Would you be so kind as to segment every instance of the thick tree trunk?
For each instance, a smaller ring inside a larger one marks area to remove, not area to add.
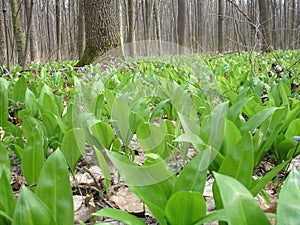
[[[18,7],[18,1],[16,0],[10,0],[12,14],[13,30],[16,43],[17,47],[18,59],[18,64],[22,64],[24,58],[25,42],[25,35],[21,25],[21,22],[20,11]]]
[[[265,52],[270,51],[272,48],[272,43],[270,25],[270,16],[268,4],[268,1],[264,0],[258,0],[259,8],[259,14],[262,37],[261,50]]]
[[[84,5],[85,19],[86,41],[86,46],[83,55],[77,64],[77,66],[81,66],[93,63],[98,56],[102,55],[112,48],[116,48],[120,46],[120,35],[119,37],[118,32],[115,14],[116,13],[114,1],[108,0],[84,0],[85,6]]]

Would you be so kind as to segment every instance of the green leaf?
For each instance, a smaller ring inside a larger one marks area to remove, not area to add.
[[[116,126],[118,132],[122,140],[124,145],[128,146],[133,135],[133,134],[130,128],[129,119],[130,111],[129,107],[127,103],[121,100],[115,100],[112,107],[112,118],[114,126]]]
[[[288,161],[281,163],[275,167],[270,171],[263,177],[253,181],[251,185],[251,187],[250,191],[254,197],[255,196],[267,185],[267,184],[270,180],[278,174],[281,170],[285,168],[288,163]]]
[[[94,148],[97,158],[98,163],[104,175],[106,186],[105,185],[106,193],[109,193],[109,187],[111,178],[108,163],[105,158],[102,152],[96,148]]]
[[[243,134],[250,131],[251,132],[256,128],[258,127],[278,109],[277,107],[270,107],[265,109],[261,111],[260,111],[254,115],[240,128],[240,132]]]
[[[27,140],[27,142],[22,154],[21,165],[23,174],[26,179],[26,180],[29,185],[36,184],[39,177],[40,172],[44,162],[44,155],[43,140],[38,130],[35,130]]]
[[[2,211],[8,216],[12,218],[14,212],[16,201],[14,197],[13,191],[10,184],[10,180],[8,178],[7,174],[5,170],[1,170],[3,171],[0,171],[0,210]],[[0,220],[1,224],[9,224],[5,222],[7,222],[7,218],[3,218],[0,214]]]
[[[102,146],[107,149],[109,149],[112,142],[114,138],[114,132],[110,125],[107,123],[103,122],[99,122],[97,123],[91,127],[91,133],[97,138],[101,145]]]
[[[59,224],[61,223],[56,223],[52,213],[50,211],[44,203],[35,195],[29,190],[25,187],[22,188],[22,189],[15,208],[12,225],[54,225]],[[52,199],[53,202],[56,199]],[[63,213],[63,211],[60,212]]]
[[[43,103],[42,108],[43,112],[48,113],[50,112],[57,116],[60,116],[59,109],[57,104],[53,96],[48,95],[50,94],[45,93],[43,97]]]
[[[152,123],[144,123],[138,127],[136,134],[138,142],[143,150],[144,151],[146,152],[152,150],[156,148],[164,142],[165,135],[162,130],[162,129],[158,127]]]
[[[188,163],[183,169],[180,173],[176,181],[174,188],[173,193],[180,191],[196,191],[200,193],[203,193],[206,181],[207,173],[207,159],[205,153],[206,152],[201,152]]]
[[[281,127],[286,117],[288,111],[287,107],[283,107],[285,108],[280,108],[275,111],[273,115],[264,122],[256,133],[253,140],[254,152],[254,166],[258,165],[265,155],[270,149],[276,138],[281,129]]]
[[[5,86],[2,81],[1,79],[0,86],[0,127],[5,127],[5,125],[8,119],[8,99],[7,90]]]
[[[167,220],[170,225],[191,225],[198,220],[203,216],[206,214],[206,204],[204,198],[201,193],[197,192],[176,192],[176,193],[172,195],[170,199],[168,200],[165,211]]]
[[[222,175],[214,172],[215,179],[219,189],[222,200],[223,205],[226,212],[227,220],[230,225],[258,225],[256,224],[265,225],[270,225],[270,223],[258,204],[254,198],[248,190],[240,183],[235,179],[228,176]]]
[[[85,150],[85,137],[84,132],[82,128],[75,128],[66,132],[62,140],[61,150],[64,155],[67,162],[72,172],[73,173],[74,173],[76,165],[81,156],[84,154]]]
[[[9,153],[3,144],[3,143],[0,142],[0,174],[2,174],[2,172],[6,173],[6,175],[10,181],[11,178],[10,173],[10,164]]]
[[[229,117],[227,118],[233,122],[235,122],[238,117],[238,116],[242,110],[242,109],[246,103],[250,101],[252,99],[250,98],[243,98],[237,102],[230,107],[228,113],[227,117]]]
[[[226,221],[226,213],[225,209],[219,209],[221,210],[212,211],[214,212],[210,213],[207,215],[203,217],[199,220],[192,225],[203,225],[205,223],[209,223],[215,221]]]
[[[300,219],[299,210],[300,212],[300,172],[295,170],[292,170],[284,183],[279,195],[277,211],[277,219],[276,224],[280,225],[289,224],[298,224]]]
[[[288,127],[287,131],[286,131],[285,135],[288,140],[292,140],[292,137],[295,136],[300,136],[300,129],[299,131],[300,123],[300,118],[293,120]]]
[[[289,111],[283,124],[281,128],[281,132],[284,132],[286,129],[294,119],[298,118],[297,117],[300,113],[300,102],[298,102],[293,109]]]
[[[35,117],[37,115],[39,108],[39,106],[36,98],[33,92],[29,89],[26,90],[25,99],[25,106],[27,111],[31,112],[31,116]]]
[[[241,136],[241,134],[239,130],[233,122],[229,120],[226,120],[226,125],[224,139],[222,144],[222,148],[220,150],[221,154],[225,156],[231,151],[232,146],[235,146],[238,141],[240,140]]]
[[[223,161],[218,172],[222,174],[230,176],[237,179],[240,182],[246,187],[249,188],[252,179],[253,167],[254,156],[253,155],[253,148],[252,139],[250,133],[248,133],[243,136],[236,145],[231,146],[231,149]]]
[[[69,175],[67,167],[67,163],[61,151],[58,149],[54,152],[53,152],[44,164],[40,174],[36,189],[36,194],[48,207],[53,215],[55,219],[57,224],[72,225],[74,224],[74,218],[72,190],[71,188]]]
[[[12,97],[12,98],[15,102],[19,102],[23,103],[24,102],[27,88],[27,82],[25,77],[23,76],[18,79],[13,88]]]
[[[45,137],[46,129],[44,125],[37,119],[29,115],[28,111],[24,110],[23,110],[19,112],[19,117],[22,121],[22,130],[26,138],[29,138],[36,129],[40,132],[39,133],[42,137],[43,138]]]
[[[104,208],[99,211],[95,213],[92,214],[95,216],[101,216],[113,218],[119,221],[128,225],[146,225],[144,222],[135,216],[120,210],[112,208]]]

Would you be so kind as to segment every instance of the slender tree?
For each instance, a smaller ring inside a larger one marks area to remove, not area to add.
[[[270,51],[271,47],[272,49],[272,44],[270,24],[270,18],[268,1],[264,0],[258,0],[259,10],[260,25],[261,27],[262,37],[261,50],[265,52]]]
[[[6,9],[3,4],[4,2],[5,1],[0,1],[0,7],[2,10],[0,12],[0,65],[4,64],[6,55],[6,50],[5,33],[5,27],[4,14],[3,10],[6,11]]]
[[[135,19],[135,11],[134,0],[128,0],[128,6],[127,4],[128,12],[128,26],[127,41],[130,45],[129,50],[129,55],[132,57],[136,56],[135,55]]]
[[[187,31],[186,26],[187,28],[186,13],[187,12],[186,1],[184,0],[178,0],[178,10],[177,17],[178,15],[177,24],[177,30],[178,44],[183,47],[186,47],[187,35]],[[179,48],[182,49],[184,48]],[[181,53],[180,51],[179,53]]]
[[[224,0],[218,0],[218,50],[219,52],[223,52],[224,50],[224,15],[225,11],[224,6]]]

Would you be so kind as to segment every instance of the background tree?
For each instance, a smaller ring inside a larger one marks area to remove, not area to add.
[[[0,1],[0,9],[1,7],[0,16],[0,65],[4,64],[5,62],[6,50],[5,33],[5,27],[4,14],[3,9],[5,12],[4,4],[3,6],[4,0]]]
[[[25,34],[22,27],[21,22],[21,13],[18,2],[17,0],[10,0],[11,9],[13,26],[13,31],[16,43],[17,48],[17,52],[18,58],[17,56],[18,61],[18,65],[23,63],[25,46]]]
[[[269,51],[272,47],[272,43],[270,25],[270,20],[271,18],[269,12],[269,5],[267,0],[258,0],[259,6],[259,18],[262,34],[261,50],[267,52],[265,51]]]
[[[77,66],[81,66],[91,64],[98,56],[102,55],[112,48],[117,48],[120,44],[120,38],[118,34],[118,31],[115,14],[116,13],[114,1],[108,0],[84,0],[85,27],[86,39],[86,44],[83,56],[81,58],[77,64]]]
[[[187,32],[186,27],[187,26],[186,19],[186,1],[184,0],[178,0],[178,8],[177,19],[178,17],[177,24],[177,30],[178,44],[183,47],[186,47]],[[182,51],[182,48],[180,48],[180,51]]]
[[[223,52],[224,50],[224,34],[223,36],[224,28],[224,15],[225,11],[224,6],[224,0],[218,0],[218,50],[219,52]]]

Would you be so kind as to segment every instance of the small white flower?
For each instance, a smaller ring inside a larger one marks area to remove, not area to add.
[[[0,129],[0,141],[2,141],[4,137],[5,133],[5,132],[1,126]]]
[[[296,142],[300,143],[300,136],[293,136],[292,139],[293,139],[295,144],[296,144]]]

